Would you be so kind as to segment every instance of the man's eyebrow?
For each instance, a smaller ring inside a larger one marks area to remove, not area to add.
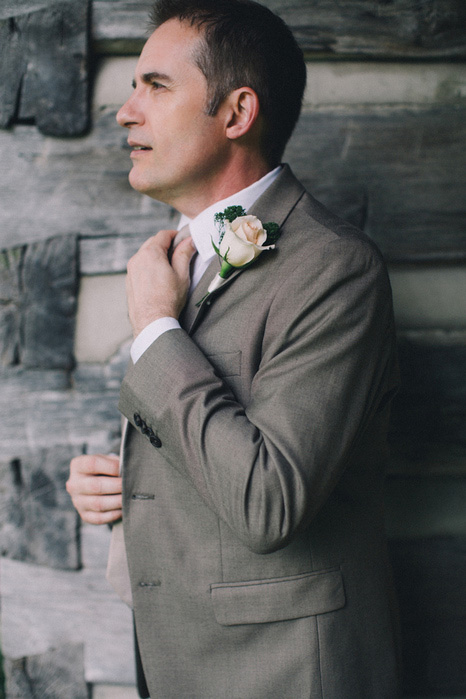
[[[171,82],[171,78],[167,75],[156,71],[145,73],[141,75],[141,81],[145,84],[150,84],[155,81],[159,81],[161,80],[167,82]],[[132,87],[135,88],[136,86],[136,81],[134,78],[132,82]]]

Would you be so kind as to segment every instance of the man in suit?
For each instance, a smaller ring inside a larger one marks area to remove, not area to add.
[[[152,698],[267,699],[273,698],[392,699],[397,696],[396,623],[383,523],[383,484],[389,404],[397,383],[391,296],[386,271],[378,250],[362,233],[329,212],[311,196],[279,160],[298,117],[305,81],[304,60],[287,26],[267,9],[248,0],[157,0],[153,11],[154,29],[143,50],[136,70],[133,94],[117,115],[119,123],[128,130],[133,163],[129,181],[137,190],[175,207],[192,235],[172,246],[177,231],[162,231],[150,238],[128,264],[127,290],[129,314],[135,337],[130,365],[121,390],[120,409],[128,422],[122,448],[123,482],[117,457],[84,456],[72,461],[68,489],[82,518],[91,523],[117,522],[123,514],[124,536],[138,644],[149,691]],[[250,266],[237,269],[209,294],[207,288],[220,267],[210,239],[218,241],[214,215],[229,206],[241,206],[261,221],[277,222],[281,233],[275,248],[261,253]]]

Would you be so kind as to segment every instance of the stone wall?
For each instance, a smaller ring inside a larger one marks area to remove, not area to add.
[[[114,596],[103,579],[109,529],[81,526],[64,489],[69,460],[75,454],[114,451],[119,439],[118,390],[128,356],[130,331],[125,307],[124,276],[126,261],[148,235],[173,222],[173,211],[132,191],[127,182],[129,164],[126,134],[115,124],[115,111],[128,95],[137,54],[142,45],[147,3],[128,0],[4,0],[0,13],[0,515],[2,640],[9,699],[99,696],[109,684],[114,698],[123,686],[134,685],[130,613]],[[307,57],[309,79],[303,116],[287,152],[287,159],[312,192],[333,210],[358,224],[378,242],[388,261],[394,293],[403,385],[394,405],[391,435],[392,458],[387,485],[387,524],[402,614],[406,695],[444,696],[466,694],[464,651],[466,640],[466,371],[466,236],[465,227],[466,7],[461,0],[352,0],[342,3],[332,0],[266,1],[293,27]]]

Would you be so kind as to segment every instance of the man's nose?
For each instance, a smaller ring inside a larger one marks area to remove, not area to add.
[[[135,105],[133,95],[124,103],[117,113],[116,118],[119,125],[123,127],[129,127],[135,124],[141,123],[141,116],[140,112]]]

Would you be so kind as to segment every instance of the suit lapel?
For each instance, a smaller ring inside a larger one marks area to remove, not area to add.
[[[179,320],[182,327],[190,334],[193,330],[193,325],[198,316],[202,317],[204,311],[202,303],[200,306],[195,305],[207,294],[207,290],[211,280],[220,269],[218,258],[215,256],[210,263],[193,292],[189,297],[187,302],[182,312]]]
[[[239,268],[232,272],[228,278],[224,280],[220,286],[214,291],[208,294],[208,287],[211,281],[220,270],[220,266],[218,257],[214,257],[195,289],[189,298],[184,308],[180,317],[180,325],[190,334],[192,334],[201,321],[208,306],[215,301],[219,293],[232,283],[245,269]]]
[[[287,218],[305,191],[300,182],[294,177],[288,165],[284,165],[282,171],[275,181],[247,212],[253,214],[263,222],[274,221],[282,228]],[[214,302],[219,293],[224,292],[245,269],[237,269],[213,292],[206,298],[208,286],[220,268],[218,257],[216,256],[209,265],[194,291],[189,298],[180,318],[181,325],[189,334],[193,333],[202,320],[209,305]],[[279,249],[280,240],[277,245]]]

